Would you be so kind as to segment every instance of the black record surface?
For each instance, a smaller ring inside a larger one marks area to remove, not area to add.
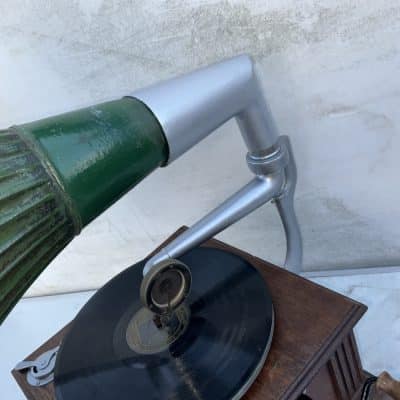
[[[192,399],[221,400],[237,398],[254,378],[254,371],[258,369],[268,350],[273,329],[273,306],[267,287],[259,272],[242,258],[222,250],[202,247],[194,249],[179,259],[190,267],[192,274],[192,288],[186,303],[190,311],[190,319],[186,331],[166,349],[154,354],[138,354],[127,345],[126,328],[133,315],[142,307],[139,296],[144,261],[137,263],[112,279],[91,298],[74,320],[57,356],[55,371],[56,396],[58,400],[110,400],[187,400]]]

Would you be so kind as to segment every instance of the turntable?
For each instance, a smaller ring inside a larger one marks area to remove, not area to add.
[[[133,93],[121,99],[59,116],[1,131],[0,184],[5,195],[0,209],[2,222],[8,226],[0,255],[1,321],[42,270],[81,229],[157,167],[168,165],[229,119],[235,117],[248,150],[246,161],[255,178],[214,210],[163,246],[150,257],[135,264],[112,279],[88,301],[65,332],[59,345],[45,352],[37,359],[20,363],[15,370],[24,372],[31,386],[54,385],[56,400],[151,399],[189,400],[208,399],[224,400],[243,398],[263,367],[272,343],[276,317],[269,282],[248,258],[228,249],[202,246],[207,240],[269,201],[276,204],[288,240],[285,268],[297,274],[301,270],[302,252],[301,237],[293,205],[296,176],[295,162],[288,137],[279,135],[257,79],[251,58],[239,56]]]

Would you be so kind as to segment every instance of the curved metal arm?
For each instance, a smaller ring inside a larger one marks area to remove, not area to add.
[[[256,177],[241,189],[179,236],[146,262],[143,272],[144,276],[156,264],[169,258],[177,258],[189,250],[207,240],[250,213],[275,197],[281,192],[284,181],[284,177],[282,173],[277,173],[267,177]]]
[[[300,272],[302,251],[301,237],[293,205],[293,196],[296,180],[296,167],[288,138],[278,136],[278,132],[255,72],[253,62],[249,56],[243,55],[231,59],[155,85],[135,92],[131,96],[137,98],[147,105],[159,121],[168,143],[169,153],[167,165],[184,153],[229,119],[235,117],[238,123],[243,137],[249,151],[247,155],[247,163],[256,176],[256,178],[182,234],[153,257],[147,261],[143,273],[147,274],[158,262],[170,258],[176,258],[195,246],[200,244],[254,210],[266,202],[275,199],[284,226],[287,240],[286,266],[295,272]]]
[[[175,239],[157,253],[146,262],[143,272],[144,276],[156,265],[160,262],[170,258],[178,258],[186,252],[204,242],[266,203],[272,200],[276,203],[285,231],[287,247],[285,263],[285,267],[295,273],[300,273],[302,265],[302,240],[299,226],[294,209],[294,192],[297,178],[296,167],[288,137],[283,136],[279,138],[281,158],[275,156],[268,168],[272,171],[265,175],[258,175],[245,186]],[[266,162],[260,166],[266,168]]]

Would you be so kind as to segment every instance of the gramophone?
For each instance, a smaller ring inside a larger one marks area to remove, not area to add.
[[[293,205],[296,182],[296,168],[289,137],[279,135],[255,72],[251,57],[242,55],[132,93],[120,99],[0,131],[0,321],[4,319],[22,295],[53,258],[89,223],[158,167],[166,167],[229,119],[236,118],[248,152],[245,161],[255,176],[250,182],[152,256],[130,267],[115,277],[96,293],[78,314],[60,347],[42,359],[48,370],[42,376],[37,365],[30,371],[32,384],[44,384],[54,379],[57,400],[88,399],[128,399],[134,393],[141,399],[240,399],[257,376],[268,354],[274,329],[274,310],[268,288],[257,270],[248,262],[238,256],[222,250],[200,247],[202,243],[269,201],[276,205],[284,227],[287,243],[285,267],[296,273],[300,272],[302,260],[302,241]],[[19,369],[32,367],[24,363]]]

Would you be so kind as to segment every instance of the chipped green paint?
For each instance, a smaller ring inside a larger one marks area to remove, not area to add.
[[[151,172],[166,161],[168,156],[167,145],[161,128],[157,120],[148,108],[138,100],[131,98],[124,98],[119,100],[104,103],[91,107],[24,125],[19,126],[20,130],[49,164],[58,180],[71,199],[72,205],[84,226],[92,220]]]
[[[86,225],[156,168],[166,162],[168,155],[168,148],[160,125],[149,109],[141,102],[132,98],[124,98],[73,112],[0,131],[0,323],[22,295],[49,263],[72,239]]]

